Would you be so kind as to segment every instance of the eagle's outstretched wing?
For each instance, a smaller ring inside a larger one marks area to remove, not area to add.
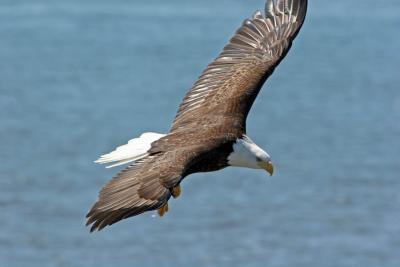
[[[219,56],[206,69],[185,97],[181,104],[170,131],[172,132],[182,129],[205,125],[210,121],[222,123],[227,127],[235,127],[245,131],[245,123],[247,115],[257,95],[265,81],[288,52],[294,39],[299,31],[304,21],[307,7],[307,0],[267,0],[265,10],[265,16],[258,10],[251,19],[246,19]],[[232,125],[227,125],[228,119]]]
[[[171,196],[171,189],[181,180],[181,176],[186,164],[185,160],[188,159],[181,151],[178,158],[174,156],[175,151],[172,152],[162,153],[151,155],[128,167],[115,176],[108,184],[106,184],[100,192],[98,200],[93,206],[87,215],[87,226],[92,224],[91,231],[100,230],[106,226],[126,218],[140,214],[146,211],[157,209],[165,205]]]

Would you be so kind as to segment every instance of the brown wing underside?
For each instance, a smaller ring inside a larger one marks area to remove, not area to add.
[[[170,131],[173,132],[183,128],[195,127],[198,125],[203,126],[206,120],[216,121],[226,126],[237,127],[245,132],[245,123],[247,115],[257,95],[265,81],[284,57],[290,48],[293,40],[296,36],[304,20],[307,6],[307,0],[268,0],[266,4],[266,13],[264,17],[258,10],[251,19],[247,19],[234,35],[218,57],[209,65],[186,95],[180,106]],[[225,125],[227,119],[235,119],[234,125]]]
[[[143,213],[145,211],[157,209],[165,204],[171,196],[170,189],[175,184],[179,183],[181,177],[182,169],[185,165],[183,158],[176,158],[171,155],[173,152],[161,153],[157,155],[150,156],[139,162],[132,165],[125,169],[113,178],[109,183],[104,186],[99,195],[98,201],[95,203],[87,215],[87,226],[92,224],[91,231],[99,230],[120,220]],[[175,160],[174,164],[170,164],[173,157]]]

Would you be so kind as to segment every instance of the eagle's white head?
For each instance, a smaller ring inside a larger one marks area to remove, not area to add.
[[[255,169],[263,169],[267,171],[271,176],[273,173],[273,166],[269,154],[254,143],[248,136],[244,135],[241,139],[237,139],[233,146],[233,152],[229,155],[228,160],[228,164],[231,166],[252,168]]]

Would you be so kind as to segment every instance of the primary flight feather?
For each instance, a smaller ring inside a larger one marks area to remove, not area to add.
[[[171,196],[177,198],[180,193],[180,182],[191,173],[215,171],[230,166],[264,169],[272,175],[273,167],[270,156],[253,142],[246,134],[246,118],[251,107],[263,84],[288,52],[304,21],[307,8],[307,0],[267,0],[264,15],[258,10],[251,19],[246,19],[217,58],[209,65],[183,99],[168,134],[146,133],[98,159],[97,163],[111,163],[110,167],[132,163],[103,187],[96,202],[87,215],[87,225],[91,225],[91,231],[98,230],[126,218],[156,209],[161,216],[168,211],[168,201]]]

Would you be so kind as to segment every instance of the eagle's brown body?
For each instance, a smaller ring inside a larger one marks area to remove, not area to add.
[[[98,200],[88,214],[88,224],[92,224],[92,230],[99,229],[123,219],[151,210],[158,209],[166,204],[171,196],[171,190],[177,187],[185,176],[198,172],[215,171],[230,166],[227,159],[233,150],[232,145],[246,133],[246,119],[250,109],[263,84],[287,53],[304,20],[307,6],[307,0],[267,0],[265,17],[258,10],[251,19],[246,20],[220,54],[206,69],[184,98],[169,133],[152,144],[147,156],[124,170],[111,180],[101,191]]]

